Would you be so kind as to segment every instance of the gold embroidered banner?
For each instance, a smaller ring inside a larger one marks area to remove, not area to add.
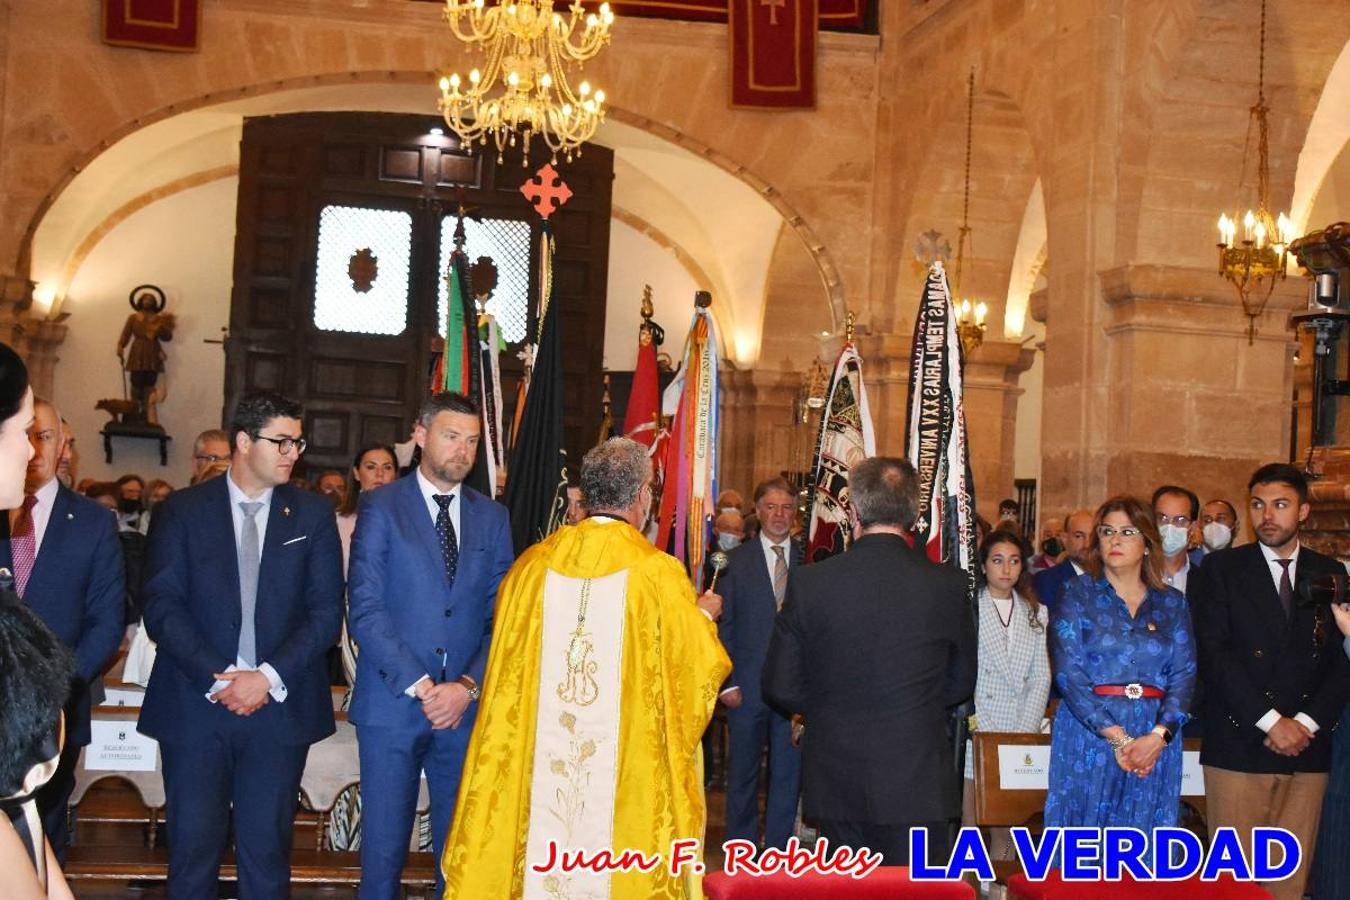
[[[195,52],[199,45],[200,0],[102,0],[103,41],[113,45],[183,52]]]
[[[729,21],[730,47],[731,106],[746,108],[781,109],[815,108],[815,69],[817,22],[817,0],[731,0]]]

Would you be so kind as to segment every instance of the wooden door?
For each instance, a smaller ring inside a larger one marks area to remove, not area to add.
[[[246,120],[242,145],[230,335],[227,345],[226,419],[241,393],[272,388],[305,405],[306,472],[345,467],[364,443],[404,441],[429,383],[429,365],[440,332],[438,312],[450,234],[461,203],[471,209],[469,255],[491,255],[504,275],[492,300],[510,342],[501,357],[505,414],[510,417],[522,366],[516,355],[534,327],[531,311],[537,307],[537,218],[519,188],[531,174],[511,153],[500,167],[492,154],[468,155],[454,138],[431,133],[438,123],[429,117],[362,113],[308,113]],[[563,329],[567,443],[574,460],[591,445],[599,425],[613,155],[605,148],[590,146],[577,162],[558,166],[575,196],[552,220],[558,240],[555,281]]]

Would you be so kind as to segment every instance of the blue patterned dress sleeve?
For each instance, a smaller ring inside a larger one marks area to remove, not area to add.
[[[1186,599],[1174,589],[1149,590],[1134,617],[1106,579],[1084,576],[1069,583],[1052,615],[1050,649],[1056,672],[1056,684],[1063,699],[1054,719],[1045,821],[1047,826],[1128,826],[1146,830],[1177,824],[1182,770],[1182,731],[1195,684],[1196,654]],[[1175,739],[1163,749],[1151,773],[1143,779],[1121,769],[1100,730],[1118,724],[1133,738],[1144,735],[1160,722],[1171,730]],[[1158,688],[1166,694],[1162,699],[1096,695],[1092,689],[1099,685],[1125,685],[1135,683]]]

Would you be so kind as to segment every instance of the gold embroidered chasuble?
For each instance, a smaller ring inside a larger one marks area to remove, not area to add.
[[[628,523],[589,519],[576,526],[566,526],[522,554],[501,584],[480,712],[467,754],[453,826],[442,861],[448,900],[521,897],[634,900],[702,898],[701,875],[691,863],[672,875],[669,866],[673,841],[704,838],[706,815],[700,742],[730,664],[712,622],[697,608],[691,582],[679,561],[657,550]],[[532,871],[549,862],[549,841],[562,850],[637,852],[660,857],[660,865],[648,872]]]

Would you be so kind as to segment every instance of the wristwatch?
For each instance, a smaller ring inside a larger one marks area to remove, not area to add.
[[[481,694],[481,687],[470,677],[466,675],[459,678],[459,683],[466,687],[470,701],[479,701]]]
[[[1164,726],[1160,725],[1154,727],[1152,731],[1163,739],[1165,745],[1170,744],[1173,739],[1173,733]]]

